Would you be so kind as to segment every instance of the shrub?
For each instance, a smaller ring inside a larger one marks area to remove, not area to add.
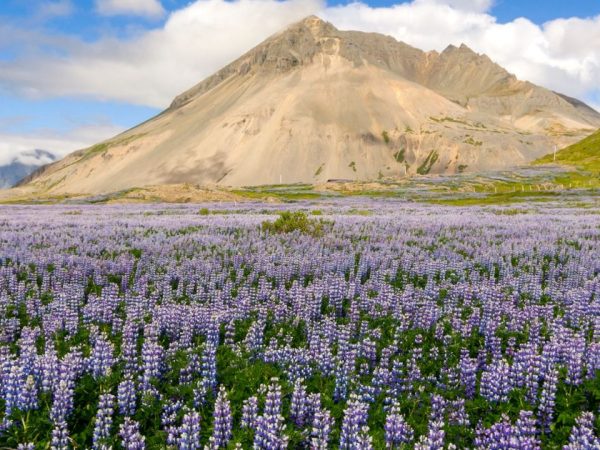
[[[201,208],[199,211],[199,215],[203,216],[207,216],[210,215],[210,212],[208,208]]]
[[[390,139],[389,135],[387,131],[383,131],[382,133],[382,137],[386,145],[390,143]]]
[[[286,233],[291,233],[297,231],[304,234],[309,234],[315,236],[319,236],[323,234],[324,230],[324,226],[328,221],[311,219],[303,212],[299,211],[292,212],[286,211],[280,213],[280,217],[273,222],[268,221],[262,222],[262,230],[266,232],[279,234]]]

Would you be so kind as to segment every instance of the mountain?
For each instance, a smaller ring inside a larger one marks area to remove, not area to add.
[[[69,155],[63,160],[41,169],[27,180],[32,188],[57,193],[102,193],[143,186],[180,183],[207,185],[240,186],[303,182],[317,183],[332,179],[374,180],[380,178],[507,168],[532,161],[550,152],[556,144],[561,148],[582,139],[600,127],[600,114],[581,102],[518,79],[484,55],[477,54],[465,46],[449,46],[444,52],[424,52],[385,35],[340,30],[316,17],[310,17],[273,36],[232,63],[174,99],[170,107],[156,117],[112,139]]]
[[[13,158],[7,165],[0,165],[0,189],[10,188],[42,166],[56,160],[56,156],[47,151],[38,149],[20,153],[18,157]]]

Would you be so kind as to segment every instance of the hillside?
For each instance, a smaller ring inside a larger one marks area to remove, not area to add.
[[[448,174],[509,168],[539,159],[555,146],[564,147],[582,139],[600,126],[600,115],[582,103],[518,79],[483,55],[479,55],[465,46],[449,46],[444,52],[425,52],[379,34],[339,30],[316,17],[310,17],[273,36],[203,82],[177,97],[164,113],[108,141],[74,153],[59,162],[43,168],[27,180],[29,188],[54,194],[78,193],[99,194],[143,186],[185,183],[198,185],[241,186],[287,183],[321,183],[331,179],[372,180],[438,173]]]
[[[556,161],[554,158],[554,154],[550,154],[536,161],[537,164],[555,163],[573,166],[580,169],[592,172],[600,172],[600,130],[581,141],[561,150],[556,153]]]

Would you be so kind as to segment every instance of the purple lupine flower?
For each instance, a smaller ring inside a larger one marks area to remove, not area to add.
[[[505,449],[530,450],[539,450],[541,446],[537,433],[535,417],[531,411],[521,411],[518,419],[514,427],[510,422],[508,416],[503,415],[500,421],[494,424],[489,429],[484,429],[480,426],[478,427],[474,444],[477,450],[501,450]]]
[[[466,349],[461,350],[460,367],[460,384],[464,387],[466,394],[467,398],[473,398],[476,392],[477,370],[477,360],[474,358],[470,358]]]
[[[201,361],[201,371],[202,383],[205,387],[207,391],[213,392],[217,385],[216,353],[217,349],[215,345],[212,341],[207,341],[204,348]]]
[[[114,346],[106,337],[102,332],[96,337],[88,363],[92,376],[97,379],[108,375],[114,363]]]
[[[267,392],[264,411],[262,415],[258,417],[255,432],[253,448],[257,450],[278,450],[287,448],[288,437],[284,434],[285,428],[284,419],[281,413],[281,403],[282,397],[281,388],[277,378],[272,379]]]
[[[69,381],[65,380],[61,380],[59,383],[57,388],[54,393],[52,407],[50,413],[50,417],[55,424],[65,421],[67,417],[73,409],[73,397],[74,393]]]
[[[161,415],[161,424],[164,430],[167,434],[167,445],[172,446],[176,446],[177,444],[179,433],[179,429],[176,425],[178,415],[183,406],[183,402],[180,400],[178,401],[172,401],[164,403]]]
[[[565,382],[570,385],[581,385],[584,366],[584,356],[586,344],[584,337],[574,337],[570,342],[566,352],[566,358],[567,376]]]
[[[137,396],[135,382],[129,377],[127,377],[119,383],[118,388],[117,396],[118,400],[119,412],[122,415],[129,416],[133,416],[136,410]]]
[[[480,395],[487,400],[493,402],[506,402],[508,399],[508,395],[511,389],[510,378],[510,367],[505,360],[497,360],[488,367],[482,374],[481,380]]]
[[[264,339],[264,334],[265,324],[262,320],[258,320],[253,322],[248,331],[243,343],[248,352],[252,353],[258,351],[262,347]]]
[[[29,375],[26,380],[23,386],[21,397],[19,401],[19,408],[23,411],[27,411],[37,409],[38,405],[38,392],[36,383],[33,376]]]
[[[105,393],[100,395],[97,414],[96,415],[93,436],[93,443],[92,448],[95,450],[99,450],[105,448],[103,441],[110,438],[113,420],[113,416],[115,397],[110,393]]]
[[[41,391],[45,393],[49,393],[57,383],[58,377],[59,360],[55,349],[51,345],[46,351],[38,360],[39,364],[39,369],[41,381]]]
[[[370,434],[370,430],[368,426],[364,425],[356,437],[356,441],[353,443],[352,448],[354,450],[373,450],[373,446],[372,437]]]
[[[536,419],[534,413],[531,411],[521,411],[518,419],[515,425],[516,433],[521,448],[528,450],[537,450],[541,448],[541,444],[538,436],[538,432],[536,424]]]
[[[390,410],[387,416],[384,428],[385,430],[385,436],[386,448],[391,449],[395,449],[399,448],[404,444],[412,443],[414,434],[413,430],[401,414],[398,406],[394,405]]]
[[[235,320],[233,319],[227,322],[225,326],[225,338],[224,343],[226,346],[233,347],[235,343]]]
[[[243,401],[242,410],[241,427],[254,429],[256,427],[258,414],[258,400],[256,396],[253,396]]]
[[[427,435],[421,437],[415,446],[415,450],[442,450],[444,447],[445,432],[444,431],[444,423],[441,421],[430,421]]]
[[[137,343],[139,332],[139,326],[132,321],[128,320],[123,328],[121,351],[121,360],[125,362],[124,373],[134,376],[133,375],[138,369],[138,354]]]
[[[179,432],[178,447],[179,450],[196,450],[200,448],[200,415],[195,411],[189,411],[184,415]]]
[[[433,394],[431,397],[431,401],[430,422],[436,422],[443,421],[445,415],[446,403],[445,399],[439,395]]]
[[[447,402],[449,410],[449,414],[448,421],[449,425],[468,426],[469,424],[469,418],[465,406],[465,399],[458,399],[453,401]]]
[[[67,424],[64,420],[60,420],[55,423],[51,436],[51,441],[50,446],[52,450],[68,450],[69,446],[69,434]]]
[[[544,431],[548,431],[553,420],[554,414],[555,399],[556,395],[558,380],[558,372],[555,366],[552,366],[546,376],[542,388],[538,409],[538,417],[542,426]]]
[[[227,394],[224,386],[221,386],[215,402],[214,416],[213,435],[212,433],[213,440],[212,444],[213,448],[226,448],[232,436],[232,415],[230,403],[227,397]]]
[[[334,425],[334,421],[329,411],[328,410],[319,408],[314,414],[312,423],[310,445],[310,450],[325,450],[329,448],[329,442],[331,431]]]
[[[195,408],[200,408],[206,403],[207,399],[208,389],[204,379],[196,381],[196,386],[193,391],[193,403]]]
[[[576,421],[576,425],[573,428],[569,440],[569,444],[564,447],[564,450],[600,449],[600,440],[596,435],[594,429],[594,414],[585,411]]]
[[[30,442],[26,443],[24,443],[18,444],[17,449],[18,450],[35,450],[35,444]]]
[[[358,450],[353,446],[358,439],[358,436],[362,429],[362,427],[366,425],[368,417],[368,404],[361,402],[355,394],[351,394],[344,413],[340,437],[340,449],[345,450]]]
[[[152,324],[147,329],[147,334],[142,345],[142,368],[143,374],[141,378],[141,384],[140,388],[142,391],[146,391],[150,389],[150,382],[154,379],[161,377],[163,367],[164,351],[162,347],[157,341],[157,336],[158,332]]]
[[[303,379],[297,379],[294,384],[294,389],[292,394],[290,410],[290,417],[295,424],[300,428],[304,426],[307,415],[307,405],[308,401],[306,389],[303,384]]]
[[[121,440],[121,444],[124,450],[141,450],[145,449],[145,437],[140,434],[139,429],[139,423],[135,421],[128,417],[126,417],[123,423],[120,427],[119,434]]]
[[[13,409],[19,408],[23,391],[24,383],[24,374],[20,365],[16,364],[10,368],[4,387],[5,413],[6,420],[12,413]]]

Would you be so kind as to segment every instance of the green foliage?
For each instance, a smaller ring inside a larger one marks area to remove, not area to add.
[[[394,153],[394,157],[397,162],[400,163],[404,162],[405,158],[406,149],[404,148],[398,151],[399,152]]]
[[[432,150],[429,154],[425,160],[417,169],[417,173],[421,175],[425,175],[428,174],[433,166],[437,161],[439,157],[438,153],[434,150]]]
[[[210,210],[208,208],[204,207],[199,210],[199,215],[203,216],[207,216],[210,215]]]
[[[452,206],[494,205],[499,205],[523,202],[546,202],[551,200],[559,195],[555,192],[525,192],[517,191],[515,192],[501,193],[485,195],[471,196],[466,196],[429,200],[430,203],[447,205]]]
[[[464,164],[462,164],[458,166],[458,172],[461,173],[462,173],[467,169],[468,165]]]
[[[390,143],[390,138],[388,132],[384,130],[382,133],[382,137],[386,145]]]
[[[140,259],[142,254],[143,253],[141,249],[135,248],[133,248],[129,250],[129,253],[136,259]]]
[[[349,164],[348,168],[349,167],[355,172],[357,171],[356,166],[356,165],[355,161],[353,161]]]
[[[285,211],[280,213],[280,217],[273,222],[268,221],[262,222],[262,230],[269,233],[276,234],[280,234],[298,232],[303,234],[307,234],[315,236],[321,236],[324,232],[324,226],[330,223],[323,220],[310,219],[303,211]]]
[[[468,136],[465,140],[464,143],[475,146],[482,146],[484,142],[475,140],[472,136]]]
[[[86,159],[105,152],[111,148],[116,146],[123,145],[127,145],[132,142],[144,136],[145,132],[141,134],[137,134],[127,137],[115,140],[108,142],[104,142],[93,146],[84,151],[81,160],[85,160]]]
[[[464,120],[454,118],[447,116],[446,117],[442,117],[438,118],[434,117],[430,117],[430,120],[435,121],[433,122],[440,123],[447,122],[465,125],[469,125],[467,124],[469,123]]]
[[[318,168],[315,173],[315,177],[319,176],[323,171],[324,167],[324,164],[321,164]]]
[[[558,163],[577,167],[581,169],[596,172],[600,171],[600,130],[579,142],[557,152],[556,157],[556,162]],[[544,157],[535,161],[535,164],[548,164],[554,162],[554,154],[550,153]]]

